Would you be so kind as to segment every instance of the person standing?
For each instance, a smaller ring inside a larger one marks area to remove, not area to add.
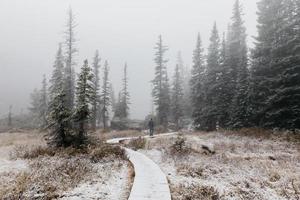
[[[152,118],[151,118],[148,124],[150,135],[151,136],[153,136],[154,130],[154,123]]]

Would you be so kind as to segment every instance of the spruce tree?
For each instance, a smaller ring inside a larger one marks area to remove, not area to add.
[[[12,105],[9,106],[8,120],[8,125],[7,123],[8,127],[10,127],[12,126]]]
[[[71,8],[69,8],[68,14],[68,18],[66,26],[65,37],[65,48],[66,53],[65,58],[66,65],[65,66],[65,88],[66,102],[65,102],[67,106],[70,110],[73,109],[74,104],[75,88],[75,75],[74,66],[76,65],[75,58],[74,58],[77,51],[75,44],[76,42],[75,33],[75,29],[77,25]]]
[[[199,33],[198,35],[196,45],[196,47],[193,53],[193,65],[191,73],[191,79],[190,83],[191,89],[191,94],[192,110],[193,108],[192,114],[193,122],[196,129],[203,129],[202,122],[203,124],[203,114],[205,95],[203,84],[204,84],[205,76],[205,69],[203,51],[201,38]]]
[[[204,88],[205,96],[203,113],[202,114],[205,120],[203,120],[203,128],[210,131],[215,130],[217,125],[218,119],[219,105],[218,105],[219,85],[218,83],[219,79],[220,67],[221,69],[220,62],[220,40],[216,24],[215,22],[211,33],[210,44],[208,49],[206,77],[204,83]]]
[[[40,90],[39,90],[35,88],[30,95],[30,105],[28,109],[29,109],[32,119],[33,123],[39,127],[40,125],[40,107],[40,103],[41,95]]]
[[[230,82],[231,78],[229,75],[230,73],[230,69],[227,64],[227,53],[228,55],[227,48],[225,34],[224,32],[223,35],[220,52],[220,61],[219,59],[220,65],[220,69],[218,72],[218,79],[216,83],[217,92],[215,102],[217,106],[218,112],[218,118],[217,120],[219,129],[220,128],[227,128],[228,123],[230,119],[229,115],[229,111],[231,110],[227,109],[230,107],[231,103],[232,96],[230,96],[231,92],[230,90],[231,88],[226,84]]]
[[[228,84],[232,92],[231,106],[229,111],[230,115],[229,126],[232,128],[239,128],[248,126],[249,122],[248,121],[248,111],[247,107],[249,106],[248,97],[248,87],[249,83],[248,78],[249,78],[248,67],[247,44],[246,43],[246,31],[242,17],[242,9],[239,0],[236,0],[235,4],[234,4],[232,21],[230,25],[228,41],[227,42],[228,48],[227,67],[229,67],[229,74],[232,80]]]
[[[101,97],[101,101],[102,107],[101,111],[103,123],[103,127],[105,131],[107,128],[107,123],[109,119],[109,112],[108,108],[109,108],[111,102],[110,97],[110,86],[108,76],[109,72],[109,68],[108,63],[106,60],[104,65],[103,72],[103,81]]]
[[[172,93],[171,110],[173,120],[176,126],[177,131],[181,126],[180,125],[180,123],[184,115],[183,111],[184,107],[183,90],[183,81],[182,76],[180,72],[179,64],[177,64],[175,68],[175,71],[173,81]]]
[[[277,40],[275,34],[279,29],[279,24],[278,22],[279,14],[283,8],[281,5],[282,0],[261,0],[258,4],[258,35],[255,39],[255,47],[252,53],[252,62],[250,82],[250,102],[251,122],[253,126],[264,127],[266,120],[266,109],[268,105],[268,99],[271,95],[271,90],[270,90],[273,71],[272,64],[275,59],[272,54],[273,42]]]
[[[49,129],[47,137],[48,143],[48,145],[58,147],[66,147],[72,145],[71,135],[72,131],[70,128],[71,112],[66,106],[65,99],[66,101],[64,89],[64,84],[62,80],[59,85],[59,83],[57,83],[57,87],[56,92],[55,92],[50,100],[49,105],[49,110],[47,118],[48,122],[48,129]]]
[[[118,103],[118,101],[116,99],[114,88],[112,83],[110,83],[109,86],[110,91],[110,95],[111,109],[113,113],[115,113],[117,109]]]
[[[94,95],[94,90],[92,80],[93,82],[93,77],[92,70],[89,66],[87,60],[85,60],[78,78],[76,90],[76,109],[74,113],[74,120],[77,126],[77,140],[76,144],[79,146],[85,143],[87,140],[88,121],[91,113],[89,107],[94,101],[95,96]]]
[[[46,77],[47,76],[43,75],[42,87],[40,93],[41,97],[40,95],[39,112],[39,116],[41,121],[40,128],[44,129],[45,128],[47,127],[47,121],[48,103],[48,99],[47,86],[47,82]]]
[[[252,72],[252,102],[256,103],[255,100],[259,94],[255,93],[255,87],[261,88],[265,92],[257,110],[253,104],[254,115],[261,116],[261,120],[257,123],[261,126],[269,128],[296,129],[300,127],[300,105],[298,100],[300,96],[299,79],[300,81],[300,72],[299,27],[299,1],[285,0],[276,0],[271,2],[267,1],[261,1],[259,5],[259,34],[257,40],[257,44],[254,53],[254,64]],[[265,50],[264,47],[270,47]],[[261,67],[262,63],[265,66]]]
[[[128,89],[128,78],[127,69],[127,65],[125,62],[124,71],[123,80],[123,84],[121,102],[121,117],[125,119],[127,119],[129,115],[129,103],[130,97]]]
[[[100,104],[100,93],[99,95],[100,86],[99,82],[100,82],[99,74],[100,64],[100,59],[98,50],[96,50],[95,55],[93,61],[92,69],[93,73],[93,79],[92,83],[93,89],[93,99],[91,113],[91,126],[92,130],[96,130],[98,116],[99,112]]]
[[[157,115],[158,124],[163,126],[166,128],[168,124],[169,106],[169,88],[167,76],[167,72],[166,63],[168,62],[165,58],[165,52],[167,51],[167,47],[163,45],[162,38],[160,34],[158,42],[156,44],[155,49],[156,51],[154,60],[156,65],[155,70],[155,77],[152,82],[153,84],[153,88],[152,93],[154,100],[154,104],[156,105]]]
[[[192,114],[191,97],[190,99],[191,93],[190,88],[191,70],[186,66],[184,64],[181,53],[179,50],[177,57],[177,63],[179,66],[179,70],[182,80],[183,98],[183,109],[184,117],[189,119],[192,115],[191,112]]]
[[[64,79],[64,58],[62,52],[62,47],[60,43],[58,49],[53,67],[54,68],[53,71],[50,81],[49,92],[49,99],[52,100],[56,94],[60,92],[61,86],[61,84]]]

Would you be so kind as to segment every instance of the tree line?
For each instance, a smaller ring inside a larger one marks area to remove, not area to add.
[[[160,36],[155,48],[155,77],[152,82],[154,87],[152,93],[156,110],[156,120],[158,124],[166,128],[170,122],[175,123],[177,128],[183,125],[183,119],[189,117],[188,113],[192,113],[193,124],[196,129],[210,131],[221,128],[226,129],[237,129],[245,127],[254,127],[288,129],[300,129],[300,123],[300,14],[300,0],[262,0],[257,4],[258,8],[258,35],[255,39],[254,48],[250,49],[247,45],[247,36],[243,18],[242,4],[236,0],[233,9],[233,14],[226,33],[219,34],[216,22],[214,22],[206,55],[204,51],[200,34],[198,34],[195,48],[193,54],[193,66],[189,77],[176,65],[172,87],[170,88],[166,65],[168,61],[164,56],[168,48],[164,45]],[[184,89],[186,79],[189,79],[189,89]],[[188,95],[191,99],[184,99]],[[186,106],[187,102],[192,107]]]
[[[31,96],[31,107],[29,108],[40,128],[48,130],[48,140],[50,145],[59,146],[68,146],[72,145],[79,146],[83,145],[88,142],[87,134],[88,130],[95,131],[97,127],[102,127],[105,131],[108,127],[108,123],[110,118],[110,106],[113,106],[114,117],[125,119],[129,118],[129,111],[130,97],[128,87],[127,64],[125,64],[124,69],[123,86],[122,90],[119,94],[118,102],[115,102],[112,86],[109,80],[109,65],[107,60],[103,63],[102,84],[100,84],[100,77],[101,59],[98,50],[96,50],[91,66],[85,59],[77,77],[74,68],[77,64],[75,58],[77,51],[76,45],[75,30],[77,25],[71,8],[68,13],[68,19],[65,34],[65,42],[59,45],[53,66],[53,71],[48,84],[45,76],[43,76],[42,87],[40,90],[35,89]]]

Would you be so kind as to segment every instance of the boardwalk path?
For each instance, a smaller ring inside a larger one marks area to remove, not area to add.
[[[128,200],[171,200],[171,196],[169,187],[167,179],[165,175],[162,171],[157,164],[156,164],[150,159],[143,154],[132,150],[125,148],[128,156],[134,167],[135,172],[135,176],[133,186]],[[134,139],[132,138],[120,138],[106,141],[109,143],[118,143],[122,140]],[[170,133],[166,134],[162,134],[154,137],[159,137],[176,134],[174,133]],[[144,136],[147,137],[149,136]]]

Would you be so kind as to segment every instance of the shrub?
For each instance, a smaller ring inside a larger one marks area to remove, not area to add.
[[[186,142],[186,138],[184,136],[180,135],[178,135],[173,145],[171,145],[171,154],[176,155],[183,155],[187,154],[191,152],[191,148],[187,146]]]
[[[127,146],[130,148],[131,148],[136,151],[136,150],[140,149],[144,149],[146,145],[146,139],[141,137],[136,138],[138,139],[134,139],[130,140]]]
[[[100,161],[104,158],[107,157],[111,157],[123,159],[127,159],[126,153],[125,150],[118,146],[115,146],[107,144],[103,144],[98,147],[92,150],[91,149],[90,157],[91,161],[95,163]]]
[[[173,198],[171,199],[178,200],[216,200],[220,199],[219,193],[217,191],[214,187],[210,186],[205,186],[192,184],[187,186],[187,185],[180,184],[179,186],[172,188],[173,192]]]
[[[31,159],[36,158],[40,156],[54,156],[55,154],[55,152],[53,148],[44,146],[38,146],[30,147],[22,145],[23,146],[16,146],[12,152],[11,154],[11,158],[15,159],[19,158],[26,159]]]

